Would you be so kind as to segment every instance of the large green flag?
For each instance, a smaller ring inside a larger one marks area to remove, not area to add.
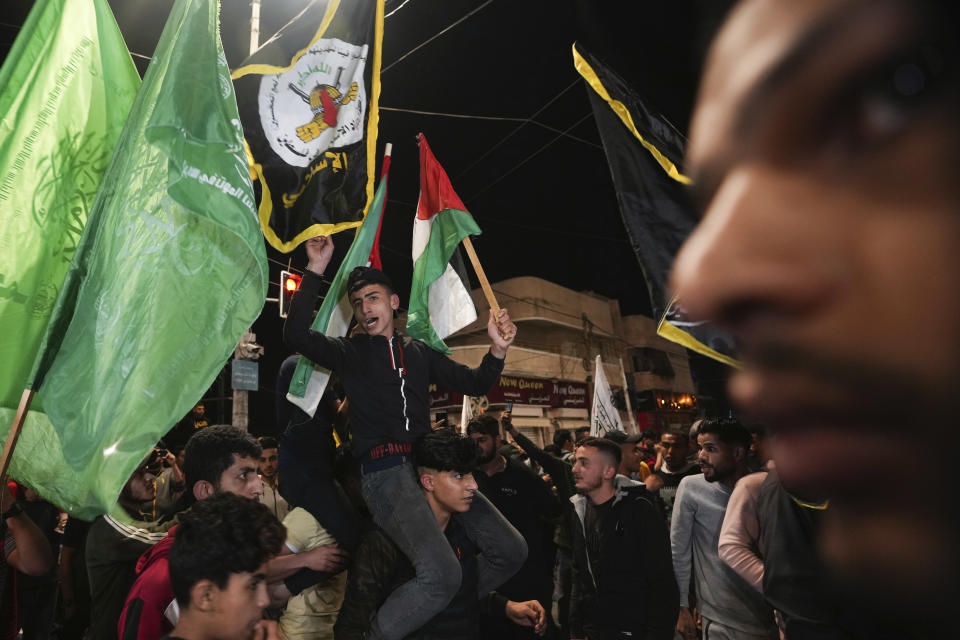
[[[31,380],[47,419],[31,413],[13,457],[12,475],[34,486],[49,499],[76,516],[87,517],[109,510],[126,480],[152,446],[205,392],[263,306],[268,279],[265,251],[258,223],[232,84],[218,33],[217,0],[176,0],[103,181],[47,331]]]
[[[0,71],[0,283],[0,437],[6,433],[35,358],[57,296],[78,243],[97,190],[141,81],[105,0],[37,0]]]

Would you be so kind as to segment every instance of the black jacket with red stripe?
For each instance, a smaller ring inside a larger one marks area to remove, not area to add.
[[[307,270],[298,291],[293,298],[284,330],[285,343],[320,366],[337,373],[349,399],[354,452],[359,456],[369,453],[374,458],[408,450],[407,445],[431,430],[429,384],[435,383],[442,388],[472,396],[485,395],[497,381],[503,368],[503,361],[488,352],[477,369],[469,368],[432,349],[422,342],[395,332],[391,338],[362,334],[349,338],[331,338],[311,329],[312,313],[322,285],[321,277]]]

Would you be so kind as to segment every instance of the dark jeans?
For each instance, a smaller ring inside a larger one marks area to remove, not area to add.
[[[386,532],[413,564],[417,576],[396,589],[380,607],[367,637],[378,640],[398,640],[423,626],[448,604],[459,588],[461,580],[459,561],[436,522],[436,518],[419,487],[411,463],[405,462],[396,466],[364,475],[362,481],[363,493],[375,523]],[[478,560],[478,594],[484,594],[500,586],[522,566],[527,554],[526,543],[517,531],[481,493],[477,492],[470,510],[457,516],[471,538],[481,551]]]

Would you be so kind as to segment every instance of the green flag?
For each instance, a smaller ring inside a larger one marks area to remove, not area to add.
[[[260,234],[233,89],[218,33],[217,0],[176,0],[99,192],[57,303],[30,380],[48,420],[31,413],[14,454],[11,475],[34,486],[49,499],[76,516],[89,517],[108,510],[132,471],[153,445],[205,392],[263,306],[268,278],[263,240]]]
[[[60,289],[83,230],[98,187],[141,82],[106,0],[37,0],[0,71],[0,228],[0,363],[0,438],[10,425]]]
[[[330,288],[311,327],[331,337],[341,337],[347,334],[353,313],[348,297],[347,282],[350,273],[355,267],[369,265],[371,250],[375,241],[386,195],[387,176],[384,175],[350,247],[334,278]],[[316,365],[302,355],[299,360],[286,398],[311,416],[315,413],[330,377],[330,371]]]

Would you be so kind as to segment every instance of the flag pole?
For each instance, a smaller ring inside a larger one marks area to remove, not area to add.
[[[486,276],[469,236],[463,238],[462,243],[468,255],[473,266],[488,304],[493,312],[495,318],[499,320],[501,309],[497,302],[492,289]],[[509,340],[513,335],[503,335],[503,338]]]
[[[0,460],[0,483],[6,485],[6,475],[13,452],[19,437],[35,392],[30,389],[24,389],[14,420],[9,430]]]
[[[632,407],[632,403],[630,397],[630,392],[625,372],[622,356],[619,359],[620,370],[623,384],[625,402],[630,423],[636,433],[639,433],[639,428],[634,415]]]
[[[489,305],[495,317],[499,316],[501,310],[496,300],[493,292],[473,246],[470,237],[468,236],[463,239],[462,243],[469,257],[479,281],[484,294]]]

